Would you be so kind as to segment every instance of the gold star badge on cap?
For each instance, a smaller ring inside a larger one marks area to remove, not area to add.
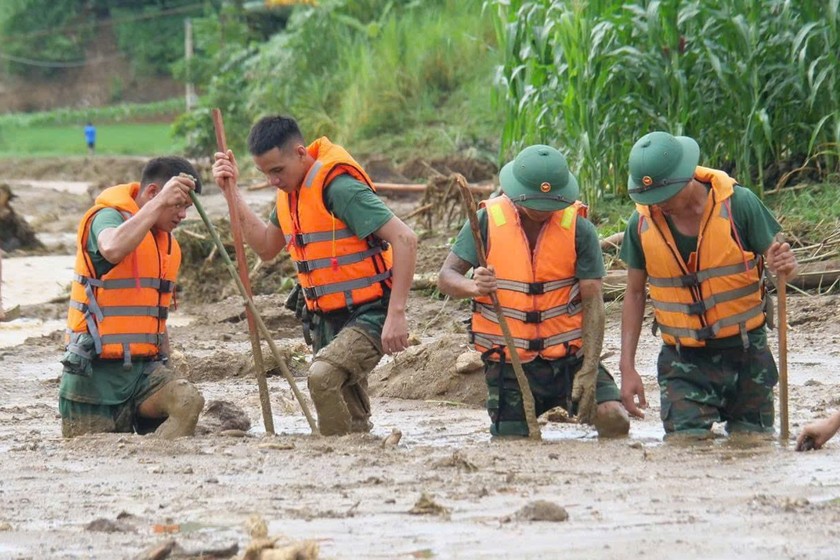
[[[642,182],[645,186],[649,186],[653,184],[653,179],[649,176],[645,176],[642,178]]]
[[[547,182],[543,182],[540,186],[540,190],[544,193],[550,192],[551,188],[551,184]]]

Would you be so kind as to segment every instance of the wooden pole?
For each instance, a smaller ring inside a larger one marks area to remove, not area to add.
[[[787,443],[789,436],[788,397],[787,345],[787,320],[786,297],[786,274],[778,273],[777,278],[778,308],[778,318],[779,370],[780,430],[780,440]]]
[[[497,296],[496,292],[491,292],[490,297],[501,329],[514,371],[522,396],[524,410],[528,427],[529,438],[537,440],[541,439],[541,432],[536,418],[534,398],[520,361],[513,338]],[[486,267],[487,263],[484,245],[476,213],[476,205],[465,178],[459,174],[454,174],[454,180],[458,186],[468,215],[478,258],[480,266]]]
[[[239,291],[244,300],[248,310],[256,322],[256,326],[269,345],[271,351],[281,369],[281,373],[291,386],[292,391],[299,403],[313,433],[318,434],[316,423],[286,364],[279,350],[276,346],[267,327],[259,314],[253,301],[241,279],[240,275],[227,253],[221,240],[212,223],[206,214],[195,193],[191,190],[190,195],[195,207],[208,229],[222,259],[236,284]],[[255,361],[257,355],[261,356],[261,352],[255,355]]]
[[[246,304],[246,313],[255,367],[255,374],[258,384],[261,407],[265,430],[269,434],[275,434],[269,393],[266,378],[259,336],[254,317],[255,313]],[[238,208],[237,209],[232,190],[237,187],[228,179],[228,185],[223,191],[229,210],[231,229],[234,241],[235,253],[240,280],[245,290],[246,301],[252,297],[252,293],[245,254]],[[214,108],[212,114],[218,150],[222,152],[227,152],[226,140],[221,112],[218,108]],[[225,254],[223,246],[220,251]],[[280,357],[279,361],[285,364]]]

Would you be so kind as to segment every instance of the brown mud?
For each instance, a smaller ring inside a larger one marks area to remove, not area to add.
[[[200,388],[207,402],[196,437],[170,441],[125,434],[106,434],[62,440],[57,405],[63,319],[76,220],[86,208],[99,185],[82,165],[73,176],[5,163],[0,166],[0,181],[13,185],[16,210],[27,219],[47,248],[47,255],[14,251],[3,258],[4,304],[22,303],[23,317],[0,326],[0,558],[104,558],[229,557],[262,547],[265,537],[280,538],[274,546],[298,547],[306,557],[337,558],[623,558],[636,553],[648,559],[755,558],[830,559],[840,550],[840,439],[818,452],[795,453],[789,440],[723,437],[697,444],[663,443],[655,375],[658,346],[646,323],[637,357],[649,404],[645,419],[632,421],[629,438],[597,441],[594,428],[556,420],[542,424],[543,441],[490,440],[484,403],[484,380],[464,335],[465,304],[438,297],[433,288],[411,292],[409,326],[420,343],[381,363],[371,376],[373,433],[336,438],[313,437],[286,380],[274,370],[273,356],[264,348],[276,436],[265,435],[244,311],[228,276],[196,221],[178,229],[189,267],[170,323],[174,366]],[[790,432],[840,406],[840,297],[789,295]],[[295,320],[282,304],[290,285],[285,259],[260,264],[250,255],[256,304],[307,398],[305,374],[310,357]],[[417,273],[435,273],[448,250],[447,241],[455,232],[423,231]],[[620,302],[609,302],[605,350],[607,367],[616,377],[620,332]],[[223,197],[210,184],[201,201],[229,244]],[[256,209],[268,210],[274,193],[264,189],[245,192]],[[411,212],[419,203],[418,196],[387,199],[399,216]],[[397,444],[383,444],[396,428],[402,435]]]

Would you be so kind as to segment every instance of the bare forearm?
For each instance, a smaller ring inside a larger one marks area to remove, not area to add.
[[[392,311],[405,312],[408,295],[412,285],[416,262],[417,244],[417,238],[411,230],[407,230],[405,234],[399,235],[392,245],[393,249],[392,281],[391,294],[389,305],[389,313]]]
[[[282,248],[284,244],[283,240],[271,239],[269,224],[263,221],[247,203],[241,195],[241,192],[237,189],[232,194],[237,211],[244,238],[247,244],[259,255],[262,260],[267,261],[273,259],[279,252]]]
[[[451,268],[443,267],[439,273],[438,278],[438,287],[441,292],[454,298],[473,298],[479,295],[475,282],[472,278],[467,278],[460,272]]]
[[[629,290],[625,293],[625,297],[622,308],[621,333],[621,348],[620,365],[623,370],[626,367],[631,369],[635,367],[635,357],[641,330],[644,315],[645,301],[645,295],[643,291],[633,291]]]
[[[117,264],[136,249],[152,228],[157,218],[157,209],[154,202],[150,202],[140,209],[136,214],[116,228],[110,228],[101,232],[98,239],[100,253],[110,263]]]

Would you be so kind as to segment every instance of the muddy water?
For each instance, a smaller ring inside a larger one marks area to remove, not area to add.
[[[659,345],[645,325],[638,356],[649,405],[645,419],[632,421],[630,438],[600,442],[589,427],[556,423],[543,427],[544,441],[490,439],[484,409],[453,405],[446,395],[431,400],[372,399],[374,433],[329,439],[312,436],[286,382],[277,376],[268,378],[277,437],[263,434],[257,385],[250,377],[233,375],[197,383],[207,400],[225,399],[243,408],[254,426],[245,438],[210,435],[167,442],[148,437],[110,434],[62,440],[57,408],[60,349],[50,339],[2,348],[0,362],[0,558],[131,558],[171,537],[190,551],[248,544],[245,522],[256,513],[266,520],[270,535],[317,541],[325,558],[428,558],[647,559],[835,559],[840,549],[840,439],[821,451],[798,455],[786,442],[723,438],[691,445],[663,442],[654,366]],[[835,318],[840,298],[790,298],[789,310],[798,323],[789,332],[791,434],[801,425],[840,406],[840,331]],[[174,346],[194,363],[220,349],[241,355],[250,348],[240,326],[201,318],[180,331]],[[566,508],[570,519],[559,524],[518,518],[515,512],[539,498]],[[44,285],[26,281],[21,292],[44,298],[64,269],[53,262]],[[620,320],[614,307],[608,318],[605,352],[618,352]],[[424,494],[446,510],[440,516],[409,513]],[[404,434],[397,448],[381,445],[394,427]],[[96,519],[111,521],[114,533],[85,528]],[[224,200],[210,195],[205,206],[222,213]],[[4,289],[27,275],[10,275],[4,265]],[[172,536],[154,532],[159,525],[176,526]],[[616,353],[605,361],[618,380]],[[438,314],[439,301],[428,304],[430,315]],[[25,271],[25,261],[3,260]],[[813,318],[804,322],[804,307],[825,311],[808,311]]]

